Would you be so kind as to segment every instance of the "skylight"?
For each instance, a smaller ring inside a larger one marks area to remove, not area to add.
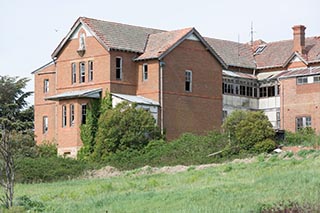
[[[255,49],[254,55],[257,55],[262,53],[266,46],[267,45],[259,45],[256,50]]]

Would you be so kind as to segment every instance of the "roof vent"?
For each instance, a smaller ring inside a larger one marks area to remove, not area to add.
[[[262,53],[266,46],[267,45],[259,45],[256,50],[255,49],[254,55],[257,55]]]

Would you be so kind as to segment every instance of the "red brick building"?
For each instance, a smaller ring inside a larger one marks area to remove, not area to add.
[[[80,126],[85,120],[87,103],[92,99],[101,98],[107,89],[112,93],[114,105],[124,100],[137,103],[139,107],[149,110],[155,118],[159,126],[166,131],[168,139],[173,139],[185,132],[191,132],[201,134],[211,130],[220,128],[223,117],[235,109],[254,110],[264,110],[276,129],[286,129],[292,131],[305,126],[311,126],[320,132],[320,117],[318,112],[320,103],[320,37],[305,38],[305,26],[294,26],[294,35],[292,40],[267,43],[261,40],[248,45],[234,42],[203,37],[195,28],[189,28],[172,31],[165,31],[116,23],[81,17],[75,23],[68,34],[52,54],[53,61],[33,72],[35,77],[35,131],[37,143],[47,140],[57,142],[59,154],[75,156],[82,144],[80,137]]]
[[[37,144],[45,140],[54,141],[58,144],[58,153],[75,156],[82,144],[80,137],[80,125],[84,122],[87,103],[94,98],[101,98],[106,89],[112,93],[114,103],[125,100],[135,102],[141,107],[146,108],[152,112],[159,126],[166,131],[167,139],[175,138],[184,132],[204,133],[213,129],[219,129],[222,121],[222,93],[221,88],[222,80],[221,67],[228,67],[199,33],[193,28],[171,31],[165,31],[121,24],[86,18],[79,18],[73,26],[68,34],[52,54],[53,62],[35,71],[35,131]]]

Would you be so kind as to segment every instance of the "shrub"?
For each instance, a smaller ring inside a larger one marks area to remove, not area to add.
[[[85,170],[89,168],[89,165],[84,162],[78,161],[74,159],[69,158],[55,157],[40,157],[36,158],[22,158],[17,161],[16,176],[16,182],[26,183],[49,182],[60,180],[66,180],[80,176]]]
[[[155,121],[151,114],[143,109],[137,108],[135,104],[130,104],[126,102],[122,102],[113,109],[106,111],[106,113],[102,114],[99,119],[99,126],[96,138],[96,143],[92,157],[96,161],[103,161],[107,158],[110,153],[115,153],[121,151],[129,150],[133,149],[140,150],[150,142],[148,141],[155,140],[162,138],[159,127],[155,123]]]
[[[242,111],[236,110],[227,117],[222,126],[225,132],[227,133],[231,140],[230,149],[232,152],[237,153],[246,152],[246,150],[252,150],[255,144],[269,138],[274,138],[275,134],[274,129],[273,131],[272,125],[265,114],[261,111],[255,111],[257,112],[249,111]]]
[[[15,204],[16,206],[20,206],[25,207],[23,208],[29,212],[31,211],[36,212],[43,212],[45,210],[45,206],[42,202],[38,201],[31,200],[27,195],[23,195],[25,196],[18,197]]]
[[[254,151],[259,154],[260,153],[268,153],[273,151],[276,147],[276,143],[271,139],[266,139],[262,141],[255,144],[254,147]]]
[[[285,137],[284,144],[288,146],[295,146],[299,145],[310,146],[319,145],[320,137],[320,136],[317,136],[314,130],[315,129],[309,128],[308,127],[299,130],[295,133],[289,132],[285,132]]]
[[[44,141],[43,143],[38,146],[37,147],[37,153],[38,157],[53,157],[57,156],[57,145],[53,142]]]

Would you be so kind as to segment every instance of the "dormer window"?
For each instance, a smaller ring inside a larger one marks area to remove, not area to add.
[[[84,55],[86,47],[85,46],[85,34],[83,33],[82,32],[79,36],[79,49],[77,50],[78,54],[82,57]]]

